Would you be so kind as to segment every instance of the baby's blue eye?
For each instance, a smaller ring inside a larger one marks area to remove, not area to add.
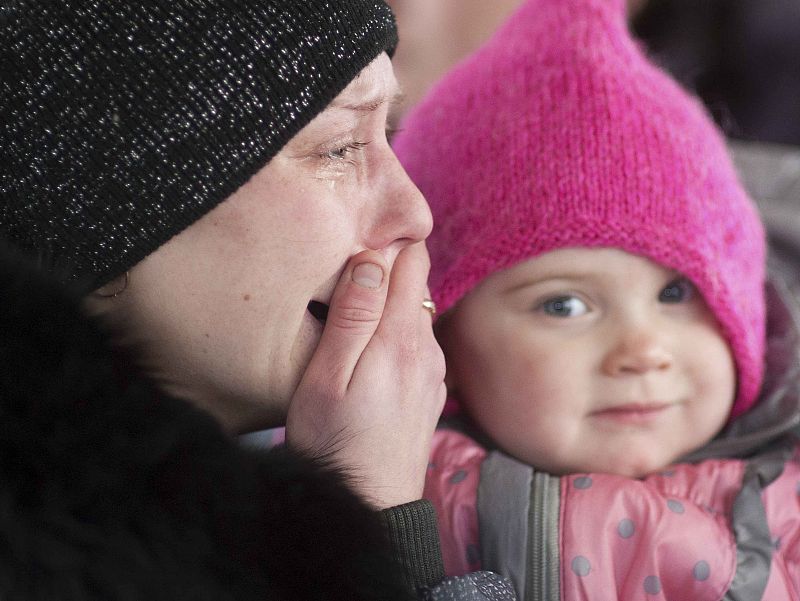
[[[659,294],[659,302],[666,303],[678,303],[685,302],[693,298],[695,291],[695,287],[690,281],[685,278],[679,278],[669,283]]]
[[[565,295],[546,300],[540,307],[548,315],[559,317],[572,317],[585,314],[588,310],[587,305],[577,297]]]

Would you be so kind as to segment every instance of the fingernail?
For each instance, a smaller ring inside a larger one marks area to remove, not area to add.
[[[377,288],[381,285],[383,277],[383,270],[379,265],[372,263],[362,263],[354,267],[352,274],[352,278],[355,283],[366,288]]]

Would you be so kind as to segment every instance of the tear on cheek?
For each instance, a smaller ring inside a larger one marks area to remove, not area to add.
[[[317,301],[311,300],[308,305],[307,309],[312,316],[319,322],[323,324],[326,322],[329,309],[329,307],[327,304]]]

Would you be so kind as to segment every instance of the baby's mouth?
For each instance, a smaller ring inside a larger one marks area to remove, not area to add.
[[[307,309],[312,316],[319,322],[324,325],[326,322],[329,309],[329,305],[315,300],[311,300],[308,304]]]

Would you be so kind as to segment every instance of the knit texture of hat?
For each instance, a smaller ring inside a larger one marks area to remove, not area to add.
[[[429,241],[432,265],[430,286],[439,310],[444,312],[490,274],[549,251],[567,247],[614,247],[650,259],[691,279],[716,317],[733,354],[738,372],[738,391],[730,417],[738,416],[754,404],[762,380],[765,330],[765,237],[758,213],[737,179],[722,137],[700,104],[646,59],[626,28],[624,0],[532,0],[525,2],[487,44],[449,73],[407,117],[393,145],[402,162],[431,205],[436,226]]]
[[[0,235],[25,250],[102,285],[125,271],[217,205],[248,180],[383,51],[393,52],[397,39],[393,14],[381,0],[15,0],[0,7]]]

